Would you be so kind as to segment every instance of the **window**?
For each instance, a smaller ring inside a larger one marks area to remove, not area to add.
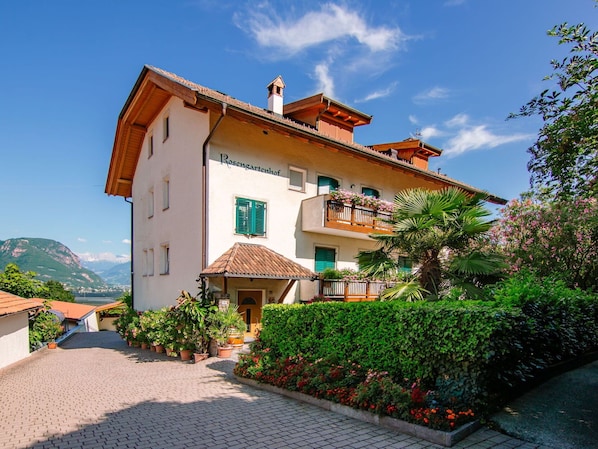
[[[163,119],[163,141],[165,141],[169,138],[170,134],[170,128],[169,119],[169,115],[166,115]]]
[[[242,198],[236,198],[236,223],[235,232],[238,234],[264,236],[266,232],[266,203],[254,200]]]
[[[169,178],[164,178],[162,184],[162,206],[163,210],[165,210],[169,208],[169,193],[170,187]]]
[[[397,262],[398,260],[399,271],[407,273],[411,273],[413,265],[412,260],[407,257],[403,256],[399,256]]]
[[[315,250],[315,272],[321,272],[328,268],[335,268],[336,252],[334,248],[316,247]]]
[[[369,197],[380,198],[380,194],[378,190],[371,188],[366,187],[362,187],[362,194]]]
[[[153,217],[154,213],[154,193],[153,188],[149,190],[148,195],[148,206],[147,204],[148,210],[148,218],[149,218]]]
[[[148,276],[153,276],[154,274],[154,250],[150,248],[147,252],[147,272],[146,272]]]
[[[169,245],[167,244],[162,244],[160,248],[161,254],[161,259],[160,274],[163,275],[169,274],[170,266],[170,252]]]
[[[305,192],[306,170],[294,167],[289,167],[289,189],[298,191]]]
[[[143,265],[142,276],[147,276],[148,270],[148,250],[144,249],[143,252]]]
[[[318,195],[327,194],[339,188],[339,181],[333,178],[325,176],[318,176]]]
[[[148,144],[147,142],[148,148],[148,158],[152,157],[154,153],[154,145],[153,134],[150,134],[148,138]]]

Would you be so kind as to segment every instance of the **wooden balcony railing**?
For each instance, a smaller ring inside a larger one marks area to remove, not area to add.
[[[370,281],[366,280],[360,281],[330,280],[320,279],[320,294],[332,300],[348,302],[353,302],[372,301],[376,300],[382,291],[391,286],[389,283],[380,281]]]
[[[390,212],[384,212],[361,206],[357,206],[352,204],[347,204],[332,200],[326,200],[326,226],[332,228],[365,233],[370,233],[377,232],[390,234],[392,231],[392,225],[387,222],[391,217]]]

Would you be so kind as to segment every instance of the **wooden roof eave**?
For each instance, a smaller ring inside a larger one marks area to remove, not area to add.
[[[194,90],[190,88],[160,75],[145,66],[140,75],[119,116],[115,139],[105,191],[109,195],[128,197],[132,196],[132,183],[135,167],[125,169],[127,156],[132,150],[135,163],[130,164],[135,165],[141,152],[141,145],[131,148],[130,141],[134,132],[141,133],[140,140],[144,138],[148,126],[171,97],[175,96],[182,99],[187,104],[195,106],[197,98]],[[164,100],[152,102],[159,91],[169,94]],[[141,112],[145,112],[146,118],[139,120]],[[148,110],[146,105],[154,106]]]

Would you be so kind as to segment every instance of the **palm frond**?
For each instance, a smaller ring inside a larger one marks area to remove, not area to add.
[[[490,275],[498,273],[505,268],[505,264],[503,258],[496,254],[486,254],[479,251],[474,251],[464,255],[455,256],[452,260],[449,269],[450,272],[457,276],[462,275],[469,276]]]
[[[407,302],[411,302],[424,300],[425,296],[428,292],[420,285],[418,281],[414,279],[414,280],[404,282],[400,282],[382,292],[380,296],[380,301],[402,300]]]

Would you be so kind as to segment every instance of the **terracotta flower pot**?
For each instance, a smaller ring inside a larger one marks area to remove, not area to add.
[[[155,347],[156,353],[164,353],[164,346],[162,345],[156,345]]]
[[[141,344],[141,349],[148,349],[149,345],[147,344],[149,343],[143,342]]]
[[[57,347],[57,343],[55,342],[49,342],[47,345],[48,349],[56,349]]]
[[[207,353],[195,353],[193,354],[194,358],[194,362],[197,363],[207,359],[209,357],[209,353],[205,352]]]
[[[186,349],[182,349],[180,352],[180,356],[182,361],[187,361],[191,360],[192,356],[192,350]]]
[[[234,347],[230,346],[221,347],[219,345],[218,350],[218,357],[221,358],[228,358],[232,356],[232,352],[233,348]]]

